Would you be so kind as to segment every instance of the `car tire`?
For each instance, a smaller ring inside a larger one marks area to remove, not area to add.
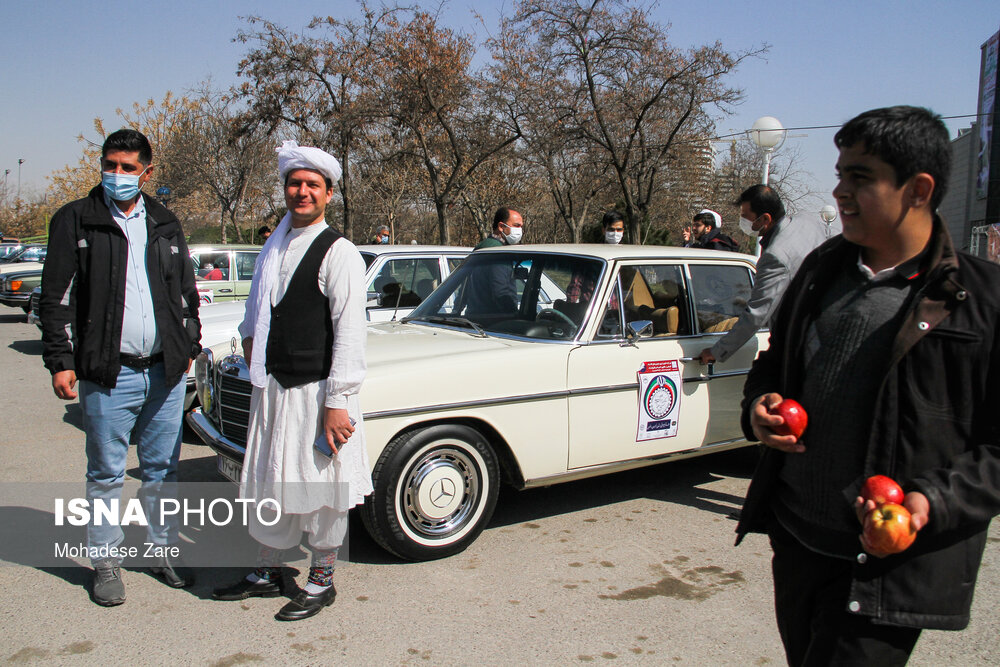
[[[424,428],[398,436],[385,448],[373,470],[374,492],[366,500],[361,513],[367,531],[380,546],[403,559],[421,561],[446,557],[463,551],[477,538],[491,518],[496,505],[499,483],[499,469],[496,456],[486,439],[476,429],[456,424],[443,424]]]

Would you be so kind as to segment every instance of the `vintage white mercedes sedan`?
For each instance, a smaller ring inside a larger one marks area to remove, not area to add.
[[[522,489],[588,477],[747,445],[739,427],[739,406],[745,374],[768,338],[762,330],[727,362],[702,366],[697,355],[731,327],[747,304],[754,278],[754,257],[740,254],[659,246],[542,245],[491,248],[474,252],[405,319],[368,326],[368,375],[360,395],[375,490],[360,511],[366,528],[380,545],[402,558],[425,561],[465,550],[491,520],[501,481]],[[251,390],[247,367],[234,342],[206,349],[195,365],[202,407],[188,415],[189,425],[217,452],[220,473],[238,481],[245,446]]]

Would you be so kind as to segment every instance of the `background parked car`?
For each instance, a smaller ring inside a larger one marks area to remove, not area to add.
[[[755,258],[734,253],[655,246],[589,245],[494,247],[473,253],[425,300],[403,320],[369,325],[367,345],[368,372],[360,397],[375,490],[360,512],[367,530],[380,545],[404,559],[426,560],[458,553],[474,541],[493,514],[500,480],[523,490],[747,445],[739,425],[741,388],[752,361],[768,340],[761,331],[725,363],[701,366],[697,355],[730,328],[746,305],[753,283]],[[229,479],[239,479],[248,429],[251,384],[237,340],[206,349],[194,365],[201,406],[186,418],[195,432],[218,453],[218,470]]]
[[[249,293],[255,265],[262,246],[246,245],[205,245],[197,244],[189,248],[197,284],[203,303],[246,299]]]
[[[0,264],[0,275],[15,271],[19,271],[31,269],[41,269],[47,253],[47,246],[38,244],[25,245],[5,258]]]
[[[11,255],[19,250],[24,246],[18,241],[13,241],[9,242],[5,241],[0,244],[0,262],[2,262]]]
[[[41,284],[42,269],[28,269],[21,271],[11,271],[0,275],[0,303],[7,306],[22,308],[27,314],[30,310],[30,298],[33,290]]]

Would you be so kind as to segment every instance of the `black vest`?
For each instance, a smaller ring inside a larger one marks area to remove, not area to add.
[[[312,243],[297,267],[281,300],[271,308],[270,327],[266,349],[266,371],[286,389],[322,380],[328,377],[332,362],[333,332],[328,298],[319,289],[317,281],[321,265],[331,245],[343,235],[329,228],[319,234]]]

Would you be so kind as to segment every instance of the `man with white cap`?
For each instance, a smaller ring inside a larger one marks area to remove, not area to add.
[[[717,212],[708,209],[704,209],[694,216],[691,227],[685,229],[682,233],[685,243],[685,247],[708,249],[734,252],[738,251],[738,246],[734,240],[720,231],[722,222],[721,217]]]
[[[342,169],[336,159],[322,150],[286,141],[277,152],[288,212],[267,241],[258,260],[240,332],[253,386],[247,444],[239,497],[254,500],[258,508],[274,508],[261,500],[274,498],[281,510],[260,520],[255,512],[249,512],[251,536],[260,543],[257,570],[235,584],[212,592],[215,600],[241,600],[250,597],[278,597],[286,589],[281,570],[282,552],[298,545],[305,531],[313,555],[307,585],[275,615],[278,620],[296,620],[311,617],[333,602],[336,594],[332,579],[337,553],[346,535],[348,509],[361,503],[372,487],[358,396],[365,373],[365,265],[355,246],[325,223],[325,210]]]

